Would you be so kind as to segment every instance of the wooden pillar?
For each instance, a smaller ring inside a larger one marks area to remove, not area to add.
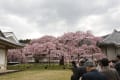
[[[5,49],[5,70],[7,70],[7,55],[8,49]]]

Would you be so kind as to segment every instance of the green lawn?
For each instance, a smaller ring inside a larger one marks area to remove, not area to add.
[[[8,74],[4,75],[0,75],[0,80],[70,80],[70,75],[71,77],[72,73],[70,70],[26,70],[28,71],[24,71]]]

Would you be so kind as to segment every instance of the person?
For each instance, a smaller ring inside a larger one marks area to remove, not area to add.
[[[107,58],[103,58],[100,62],[101,70],[102,73],[106,76],[108,80],[120,80],[119,74],[118,73],[114,68],[110,68],[109,64],[109,60]]]
[[[76,66],[76,62],[74,60],[72,63],[72,69],[73,75],[71,76],[71,80],[79,80],[81,76],[85,73],[86,73],[86,68],[83,66],[78,67]]]
[[[101,73],[97,71],[94,63],[90,61],[87,61],[85,64],[87,72],[88,73],[83,74],[82,79],[80,80],[107,80],[107,78]]]
[[[109,61],[109,66],[110,68],[114,68],[115,64],[114,65],[113,60]]]
[[[117,63],[115,64],[115,68],[120,76],[120,54],[118,55],[117,56]]]
[[[72,69],[73,75],[71,76],[71,80],[79,80],[78,69],[77,71],[77,66],[75,61],[72,61]]]
[[[97,60],[96,67],[96,69],[100,72],[101,71],[100,60]]]
[[[82,58],[81,58],[79,62],[79,66],[84,66],[84,64],[86,61],[86,59]]]

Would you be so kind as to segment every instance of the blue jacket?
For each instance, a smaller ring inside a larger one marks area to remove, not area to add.
[[[92,70],[92,71],[84,74],[82,78],[82,80],[107,80],[107,78],[101,73],[96,70]]]

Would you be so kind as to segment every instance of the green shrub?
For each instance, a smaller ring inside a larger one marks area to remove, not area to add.
[[[49,65],[47,64],[33,63],[31,64],[22,64],[12,65],[8,65],[8,69],[13,70],[42,70],[46,69],[51,70],[55,70],[68,69],[72,66],[70,65],[66,65],[52,64]]]

